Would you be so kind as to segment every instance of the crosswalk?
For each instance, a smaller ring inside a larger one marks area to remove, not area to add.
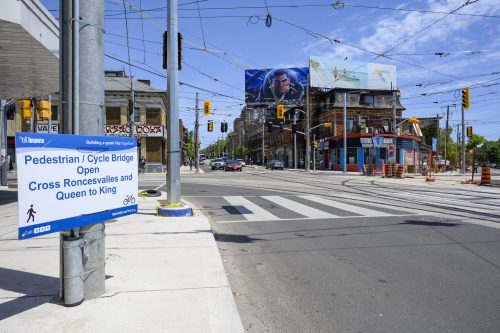
[[[275,196],[266,195],[262,196],[250,196],[192,197],[187,199],[218,223],[234,223],[274,221],[283,220],[326,219],[351,218],[382,217],[421,215],[434,215],[435,213],[423,210],[403,207],[397,207],[383,203],[368,201],[352,201],[342,199],[312,195],[293,195]]]

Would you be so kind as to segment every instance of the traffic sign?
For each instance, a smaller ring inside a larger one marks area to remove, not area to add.
[[[435,152],[437,151],[437,138],[433,137],[432,140],[432,151]]]
[[[101,222],[137,212],[136,196],[138,191],[137,142],[134,137],[115,137],[30,133],[17,132],[15,137],[18,184],[18,200],[19,218],[18,239],[24,239]]]

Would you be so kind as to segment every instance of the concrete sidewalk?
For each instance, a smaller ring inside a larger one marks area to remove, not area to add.
[[[17,202],[9,202],[0,206],[0,307],[0,332],[206,332],[244,332],[243,328],[223,266],[221,258],[207,218],[197,212],[194,217],[180,218],[162,218],[154,216],[157,202],[154,198],[139,198],[139,213],[108,222],[106,226],[106,294],[97,299],[89,300],[74,308],[66,308],[58,298],[59,278],[59,237],[57,233],[22,241],[17,241]],[[5,196],[11,189],[1,187],[0,195]]]

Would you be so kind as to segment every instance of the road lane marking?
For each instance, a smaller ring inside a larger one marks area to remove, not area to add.
[[[224,196],[223,199],[227,201],[231,205],[243,216],[249,221],[274,220],[278,220],[279,218],[271,213],[250,201],[241,196]],[[252,213],[248,213],[249,210]]]
[[[242,223],[268,222],[294,221],[305,220],[321,220],[321,218],[313,218],[305,217],[303,218],[283,218],[275,220],[248,221],[244,220],[217,221],[215,222],[219,224]],[[334,216],[327,218],[332,220],[351,219],[357,219],[378,218],[388,218],[385,216]],[[423,216],[444,216],[447,214],[443,213],[431,212],[427,214],[420,214]],[[416,215],[414,214],[404,214],[400,215],[391,215],[391,217],[411,217]]]
[[[338,201],[336,201],[312,195],[306,196],[299,196],[299,197],[310,201],[319,203],[328,206],[336,208],[365,216],[389,216],[394,215],[383,212],[357,206],[352,205]]]
[[[279,196],[261,196],[265,199],[281,206],[287,209],[309,218],[334,218],[339,216],[331,214],[305,205]]]

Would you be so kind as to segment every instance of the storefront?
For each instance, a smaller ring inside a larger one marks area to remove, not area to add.
[[[420,158],[419,153],[421,138],[414,136],[398,136],[396,140],[396,145],[394,148],[393,138],[392,134],[384,134],[378,135],[356,133],[347,135],[347,150],[346,155],[348,172],[362,172],[363,164],[382,173],[384,165],[391,162],[405,166],[410,170],[416,167]],[[321,168],[343,171],[344,149],[344,143],[343,136],[337,136],[324,142],[329,142],[328,150],[324,149],[320,150],[323,157],[320,161]]]

